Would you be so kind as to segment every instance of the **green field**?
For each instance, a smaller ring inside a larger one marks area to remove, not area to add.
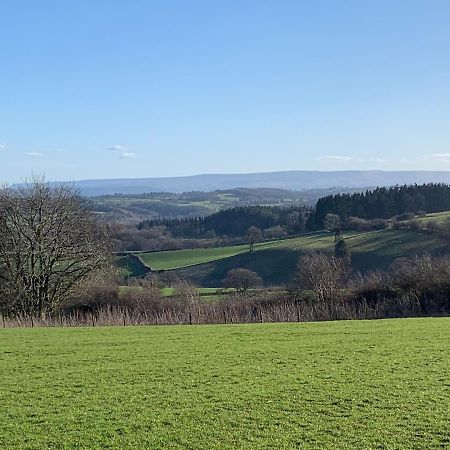
[[[211,287],[220,286],[228,270],[237,267],[244,267],[257,272],[267,284],[277,284],[286,283],[293,277],[299,256],[304,251],[319,251],[334,252],[334,234],[321,232],[293,238],[257,244],[253,252],[249,252],[247,246],[243,245],[215,248],[142,253],[137,254],[145,264],[155,270],[173,270],[181,277],[192,281],[200,286]],[[428,232],[404,230],[383,230],[367,232],[349,232],[344,235],[352,255],[352,263],[355,268],[361,270],[384,269],[398,257],[427,253],[438,254],[450,251],[449,243],[435,234]]]
[[[218,296],[222,295],[226,293],[231,293],[235,291],[233,288],[209,288],[199,287],[201,288],[196,288],[197,291],[199,296],[202,297]],[[176,288],[168,287],[166,287],[162,289],[162,295],[168,297],[173,296],[176,292]]]
[[[156,252],[142,253],[138,254],[143,262],[154,270],[164,270],[190,266],[225,258],[249,251],[247,245],[240,245],[238,246],[222,247],[214,248],[188,249]]]
[[[19,449],[76,448],[83,449],[129,449],[133,448],[176,449],[442,449],[450,447],[450,318],[288,324],[91,328],[4,329],[0,331],[0,449]]]
[[[422,217],[418,217],[415,219],[425,226],[430,223],[436,223],[441,224],[449,220],[450,218],[450,211],[443,211],[445,212],[433,213],[427,214],[426,216]]]
[[[250,253],[248,244],[223,247],[192,249],[188,249],[156,252],[136,253],[146,265],[154,270],[170,270],[192,266],[231,257],[245,253]],[[255,244],[254,248],[254,252],[263,250],[276,249],[293,249],[291,250],[306,249],[317,250],[329,247],[333,241],[333,236],[329,233],[319,232],[295,238],[279,240]]]

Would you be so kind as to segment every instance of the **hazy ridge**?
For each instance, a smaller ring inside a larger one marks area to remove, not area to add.
[[[450,172],[446,171],[356,171],[286,171],[238,174],[205,174],[188,176],[153,178],[105,179],[80,180],[75,182],[83,194],[88,196],[122,194],[138,194],[148,192],[172,192],[177,193],[193,191],[210,191],[237,188],[274,188],[296,190],[318,189],[334,187],[353,188],[359,188],[369,186],[391,186],[399,184],[407,184],[435,182],[450,183]]]

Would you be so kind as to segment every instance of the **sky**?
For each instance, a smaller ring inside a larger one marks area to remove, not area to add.
[[[207,173],[239,173],[284,170],[450,170],[450,2],[446,0],[287,1],[219,0],[215,1],[99,0],[56,1],[4,0],[0,2],[0,182],[20,181],[33,174],[56,180],[174,176]]]

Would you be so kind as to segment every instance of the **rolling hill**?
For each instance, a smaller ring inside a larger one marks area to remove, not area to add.
[[[339,171],[310,171],[295,170],[274,172],[238,174],[205,174],[201,175],[157,178],[115,179],[93,180],[80,180],[75,182],[83,195],[90,196],[121,194],[139,194],[149,192],[172,192],[177,193],[193,191],[211,191],[236,188],[272,188],[298,190],[318,189],[334,187],[359,188],[370,186],[391,186],[399,184],[408,184],[436,182],[450,183],[450,172],[446,171]]]
[[[302,252],[311,251],[334,252],[334,234],[326,232],[317,232],[297,237],[256,244],[254,252],[249,252],[246,245],[240,245],[218,248],[179,250],[135,254],[154,271],[170,271],[201,286],[210,287],[220,286],[228,270],[238,267],[244,267],[257,272],[263,279],[266,285],[287,283],[294,275],[299,256]],[[430,232],[388,229],[361,233],[355,232],[344,233],[344,236],[352,254],[352,263],[355,268],[362,271],[385,268],[397,258],[426,253],[440,254],[450,251],[450,243]]]

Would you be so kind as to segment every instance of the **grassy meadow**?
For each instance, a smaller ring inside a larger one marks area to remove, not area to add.
[[[7,449],[45,449],[49,448],[120,449],[142,448],[179,449],[338,449],[441,449],[450,447],[450,318],[430,319],[240,325],[92,328],[0,329],[0,447]]]
[[[450,211],[443,211],[445,212],[432,213],[428,214],[423,217],[418,217],[414,219],[416,220],[424,226],[426,226],[431,223],[443,224],[449,220],[450,220]]]
[[[154,270],[173,270],[181,277],[192,281],[200,286],[209,287],[220,286],[228,270],[238,267],[244,267],[257,272],[267,284],[282,284],[288,282],[293,277],[300,253],[308,251],[317,251],[334,252],[334,233],[318,232],[297,237],[256,244],[253,252],[248,252],[248,246],[244,245],[202,249],[191,249],[143,253],[136,254],[146,265]],[[348,232],[343,234],[352,255],[352,265],[359,270],[385,269],[398,257],[427,253],[437,254],[449,251],[449,243],[435,234],[428,232],[389,229],[369,232]]]
[[[235,246],[211,248],[191,249],[187,249],[167,251],[143,253],[138,254],[142,261],[153,270],[168,270],[200,264],[237,255],[248,251],[248,245],[239,245]]]

